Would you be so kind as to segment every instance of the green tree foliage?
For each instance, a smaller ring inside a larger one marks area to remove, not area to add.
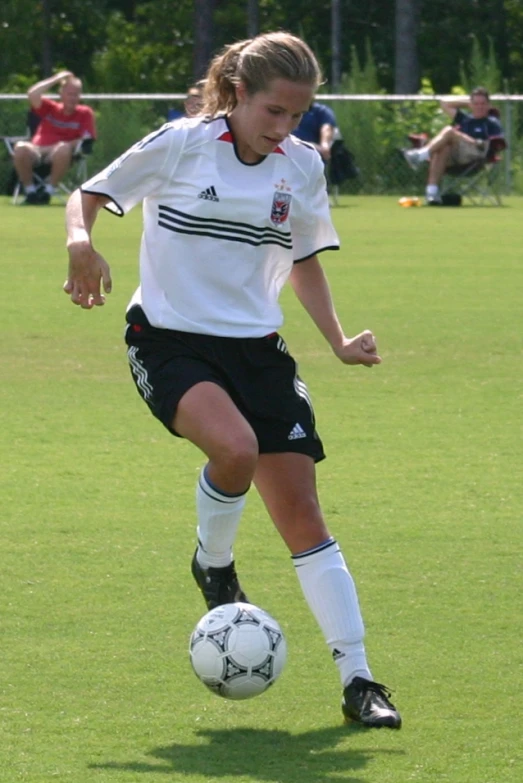
[[[37,70],[35,66],[40,61],[40,41],[39,18],[35,19],[33,0],[2,0],[0,7],[0,77],[2,84],[6,84],[20,74],[36,76]],[[30,18],[32,23],[28,24]]]
[[[467,94],[473,89],[478,86],[483,86],[491,93],[502,90],[502,75],[497,63],[493,42],[491,38],[488,39],[487,52],[484,52],[476,36],[472,36],[472,47],[469,62],[460,62],[460,84],[464,87]]]
[[[107,0],[55,0],[51,3],[47,0],[49,9],[49,26],[45,28],[43,0],[2,0],[0,7],[0,62],[1,86],[17,75],[31,76],[31,81],[43,77],[42,64],[43,40],[47,35],[53,63],[56,69],[66,67],[82,78],[89,78],[91,71],[91,58],[100,41],[104,40],[107,8]]]
[[[0,90],[21,75],[31,81],[42,77],[43,41],[48,40],[53,69],[67,67],[82,77],[90,89],[103,91],[114,89],[129,91],[156,90],[183,90],[192,79],[193,47],[193,0],[76,0],[3,0],[0,4]],[[469,66],[476,56],[475,51],[487,52],[487,60],[497,64],[502,80],[512,92],[523,91],[523,3],[519,0],[453,0],[450,14],[448,0],[421,0],[421,19],[418,45],[422,75],[429,79],[438,93],[447,93],[452,86],[461,82],[464,62],[467,78],[474,79],[476,66]],[[365,47],[370,46],[380,88],[392,93],[394,78],[394,4],[388,0],[341,0],[343,72],[351,74],[354,51],[361,62],[366,61]],[[259,30],[284,29],[304,36],[318,56],[326,74],[330,73],[331,45],[330,0],[296,0],[292,3],[283,3],[278,0],[259,0]],[[247,36],[247,0],[208,0],[214,8],[215,48]],[[44,25],[44,8],[49,8],[49,23]]]
[[[184,91],[191,80],[191,57],[192,49],[191,2],[178,2],[175,6],[167,0],[157,0],[150,3],[143,3],[137,6],[133,20],[129,22],[119,10],[113,13],[106,27],[106,38],[104,46],[95,53],[93,59],[94,84],[105,91],[126,92],[169,92]]]
[[[511,80],[515,89],[523,87],[523,62],[516,67],[511,52],[520,51],[523,44],[523,12],[520,0],[453,0],[451,11],[447,0],[423,0],[422,7],[419,46],[423,73],[430,77],[437,93],[447,93],[451,86],[461,80],[461,63],[469,63],[475,46],[482,50],[488,50],[490,40],[503,76]]]

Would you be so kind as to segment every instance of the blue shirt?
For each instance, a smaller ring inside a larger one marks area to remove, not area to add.
[[[490,115],[486,117],[477,119],[473,117],[470,113],[458,109],[453,121],[453,125],[458,127],[461,132],[475,139],[481,139],[486,140],[494,136],[503,136],[503,132],[501,124],[498,118]]]
[[[326,124],[337,127],[336,119],[333,111],[328,107],[322,104],[314,102],[308,112],[305,112],[297,128],[293,131],[293,135],[304,141],[316,144],[320,144],[320,131],[322,126]]]
[[[172,108],[168,110],[167,115],[167,121],[170,122],[185,116],[183,112],[182,111],[177,109]]]

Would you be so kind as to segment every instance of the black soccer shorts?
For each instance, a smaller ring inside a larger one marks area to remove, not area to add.
[[[260,453],[274,453],[295,452],[309,455],[317,462],[325,458],[322,443],[316,431],[314,412],[307,388],[298,375],[296,363],[289,353],[282,337],[276,333],[262,338],[240,338],[220,337],[155,328],[150,325],[142,309],[135,305],[127,314],[126,341],[131,372],[139,394],[153,413],[173,435],[178,436],[172,425],[178,402],[191,387],[203,381],[214,382],[226,391],[256,434]]]

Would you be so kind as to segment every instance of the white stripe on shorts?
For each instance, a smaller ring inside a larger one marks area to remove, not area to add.
[[[151,401],[153,393],[153,388],[149,382],[147,372],[145,368],[136,355],[138,350],[138,346],[130,346],[127,351],[132,373],[135,379],[137,385],[145,401]]]

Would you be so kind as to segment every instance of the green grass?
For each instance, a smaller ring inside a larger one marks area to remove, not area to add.
[[[194,544],[194,485],[202,457],[190,444],[173,440],[149,414],[130,380],[122,339],[124,308],[136,283],[140,209],[122,220],[103,214],[95,230],[96,243],[113,267],[114,289],[105,308],[86,313],[72,306],[60,289],[66,272],[62,207],[24,209],[1,201],[1,452],[0,583],[0,778],[7,783],[111,783],[175,781],[185,783],[437,783],[512,783],[520,779],[522,718],[520,708],[522,583],[521,570],[523,493],[521,292],[523,288],[523,200],[507,199],[504,208],[400,209],[393,198],[345,198],[333,212],[343,250],[323,257],[345,331],[375,330],[384,362],[378,369],[346,368],[336,361],[289,291],[284,292],[285,334],[313,397],[328,459],[317,468],[323,508],[356,578],[367,628],[367,649],[375,678],[390,685],[405,722],[401,733],[353,731],[341,725],[339,677],[300,592],[289,558],[253,491],[235,550],[247,595],[280,619],[288,638],[289,662],[278,684],[257,700],[235,703],[219,700],[197,682],[187,661],[187,638],[204,609],[188,571]]]

